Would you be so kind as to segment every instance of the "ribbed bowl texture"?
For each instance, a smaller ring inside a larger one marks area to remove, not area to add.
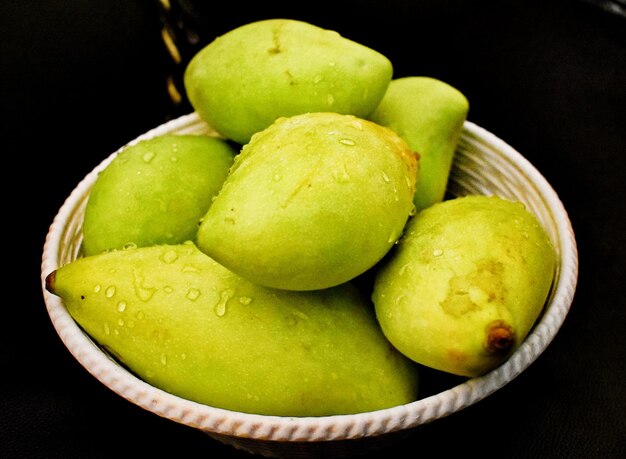
[[[82,218],[89,193],[98,175],[120,151],[112,153],[79,183],[64,203],[51,224],[44,246],[41,269],[41,280],[44,299],[52,323],[63,343],[82,366],[107,387],[136,405],[155,414],[205,432],[213,438],[249,452],[278,457],[349,456],[383,446],[413,432],[419,427],[450,415],[478,402],[504,386],[532,364],[552,341],[566,318],[575,293],[578,274],[578,256],[574,233],[566,211],[553,188],[531,163],[504,141],[470,121],[466,121],[452,167],[448,188],[449,197],[472,194],[495,195],[521,201],[535,214],[548,233],[557,251],[558,263],[552,287],[543,313],[525,340],[503,365],[480,377],[462,380],[438,392],[402,406],[360,414],[317,417],[282,417],[240,413],[204,405],[178,397],[150,385],[133,375],[89,338],[70,316],[61,299],[45,290],[45,278],[50,272],[80,256]],[[195,114],[191,113],[163,124],[135,139],[131,143],[165,134],[217,134]]]

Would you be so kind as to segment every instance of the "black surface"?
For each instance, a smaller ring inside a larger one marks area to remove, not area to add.
[[[571,216],[580,251],[579,285],[571,311],[555,340],[530,368],[498,392],[468,409],[427,426],[389,447],[365,457],[450,455],[522,458],[626,458],[626,343],[624,178],[626,147],[626,19],[622,2],[604,2],[605,9],[584,1],[349,1],[343,12],[332,8],[340,2],[292,2],[283,7],[258,3],[225,2],[206,24],[216,35],[255,19],[281,16],[307,20],[380,50],[394,62],[396,76],[425,75],[441,78],[465,92],[471,104],[469,119],[495,133],[525,155],[553,185]],[[225,446],[196,431],[143,410],[112,393],[83,369],[62,345],[47,316],[40,289],[39,270],[42,247],[48,226],[69,192],[99,162],[124,143],[175,115],[164,88],[169,65],[160,37],[157,1],[73,1],[3,1],[0,6],[1,96],[4,194],[4,286],[0,327],[0,458],[100,458],[121,456],[248,457],[246,453]]]

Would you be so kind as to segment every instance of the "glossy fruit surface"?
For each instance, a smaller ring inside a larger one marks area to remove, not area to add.
[[[418,211],[444,199],[446,188],[454,154],[469,110],[468,100],[459,90],[438,79],[427,77],[412,76],[392,80],[382,101],[369,119],[394,130],[405,140],[411,149],[420,155],[420,165],[414,202]]]
[[[90,193],[86,207],[83,228],[83,250],[88,255],[126,246],[146,246],[156,244],[174,244],[194,239],[200,218],[205,214],[222,185],[232,164],[235,151],[223,140],[206,136],[194,135],[164,135],[125,147],[100,174]]]
[[[395,347],[416,362],[440,370],[463,376],[478,376],[498,366],[520,345],[541,313],[553,280],[556,260],[554,248],[540,223],[522,204],[493,196],[468,196],[438,203],[418,213],[407,225],[405,235],[376,276],[373,296],[377,317],[385,334]]]
[[[60,268],[47,278],[47,289],[62,298],[71,315],[90,336],[142,379],[155,386],[184,398],[217,407],[252,413],[288,416],[311,416],[356,413],[404,404],[416,399],[417,377],[415,365],[395,350],[384,337],[377,323],[370,304],[349,284],[317,292],[293,292],[267,289],[251,283],[232,273],[202,253],[191,243],[114,251],[78,259]]]
[[[200,116],[224,136],[242,144],[247,143],[253,134],[266,128],[278,118],[310,112],[330,111],[364,117],[372,112],[381,100],[392,77],[392,65],[384,55],[370,48],[341,36],[337,32],[321,28],[305,22],[287,19],[271,19],[246,24],[230,31],[211,42],[194,56],[185,70],[184,81],[186,91],[191,104]]]
[[[257,134],[242,150],[221,190],[203,220],[198,232],[197,243],[200,249],[228,268],[251,281],[270,287],[294,290],[311,290],[325,288],[343,283],[366,271],[382,258],[400,236],[412,209],[417,160],[404,141],[392,131],[376,124],[353,116],[333,113],[312,113],[277,120],[272,126]]]

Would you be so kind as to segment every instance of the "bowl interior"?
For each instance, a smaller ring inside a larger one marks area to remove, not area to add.
[[[253,452],[268,454],[267,442],[301,442],[340,441],[375,436],[382,438],[388,435],[442,418],[482,399],[505,385],[530,365],[551,342],[564,320],[572,301],[577,281],[578,261],[575,239],[567,214],[554,190],[541,175],[525,158],[504,142],[484,129],[468,121],[465,125],[452,168],[448,189],[449,196],[473,194],[497,195],[523,202],[538,218],[547,231],[557,251],[558,262],[551,291],[542,316],[519,349],[501,366],[479,378],[446,380],[444,385],[412,403],[374,412],[339,416],[291,418],[239,413],[203,405],[178,397],[151,386],[130,373],[89,338],[72,319],[59,298],[47,292],[44,287],[45,277],[56,268],[80,256],[82,218],[89,191],[100,173],[118,152],[113,153],[81,181],[64,203],[51,226],[45,242],[41,270],[42,289],[47,309],[53,324],[64,344],[79,362],[106,386],[135,404],[156,414],[204,431],[215,438]],[[192,113],[164,124],[140,136],[132,142],[168,133],[217,135],[209,126]]]

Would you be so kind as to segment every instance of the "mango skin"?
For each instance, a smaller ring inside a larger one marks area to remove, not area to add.
[[[416,400],[418,382],[416,366],[394,349],[382,335],[369,302],[349,284],[318,292],[291,292],[267,289],[248,282],[224,268],[200,252],[192,243],[171,246],[155,246],[108,252],[79,259],[60,268],[47,278],[47,289],[62,298],[71,315],[84,330],[139,377],[151,384],[173,394],[208,405],[242,412],[286,416],[316,416],[354,413],[390,407]]]
[[[400,236],[412,209],[417,159],[402,139],[390,130],[354,116],[331,113],[312,113],[281,119],[252,138],[251,142],[244,146],[220,192],[202,221],[196,240],[199,248],[224,266],[251,281],[269,287],[292,290],[313,290],[331,287],[348,281],[370,268],[384,256]]]
[[[184,85],[189,100],[198,115],[224,136],[241,144],[247,143],[253,134],[266,128],[278,118],[310,112],[330,111],[364,117],[370,114],[380,102],[392,77],[392,64],[384,55],[370,48],[341,36],[337,32],[321,28],[305,22],[288,19],[270,19],[250,23],[236,28],[217,38],[202,49],[189,62],[184,75]]]
[[[449,175],[453,159],[469,110],[469,103],[464,94],[444,81],[429,77],[410,76],[392,80],[383,99],[375,111],[370,115],[369,119],[395,131],[405,140],[410,147],[420,155],[420,166],[414,201],[417,211],[421,210],[444,199]]]
[[[416,362],[435,369],[462,376],[479,376],[501,364],[523,341],[539,316],[549,293],[555,270],[556,253],[546,233],[535,217],[522,204],[493,196],[468,196],[438,203],[418,213],[407,225],[405,234],[394,252],[376,274],[373,296],[377,317],[386,336],[398,350]]]
[[[235,150],[223,140],[206,136],[186,135],[165,135],[126,146],[99,175],[90,193],[85,211],[83,230],[83,250],[86,255],[91,255],[107,250],[122,248],[127,245],[144,246],[156,244],[174,244],[194,239],[200,219],[210,207],[212,197],[217,194],[234,160]]]

